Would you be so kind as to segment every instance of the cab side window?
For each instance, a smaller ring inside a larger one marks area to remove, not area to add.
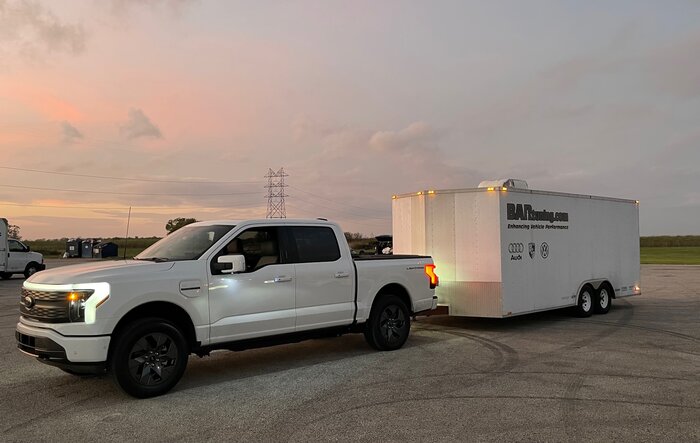
[[[253,272],[266,266],[281,263],[277,228],[273,227],[260,227],[246,230],[233,239],[216,255],[214,261],[218,257],[224,255],[233,255],[240,254],[245,257],[246,265],[246,273]]]
[[[12,252],[23,252],[25,251],[25,247],[19,242],[15,240],[8,240],[9,251]]]
[[[299,263],[324,262],[332,262],[340,259],[341,255],[337,238],[332,228],[328,227],[290,227],[289,231],[291,235],[290,246],[290,250],[293,251],[294,262]]]

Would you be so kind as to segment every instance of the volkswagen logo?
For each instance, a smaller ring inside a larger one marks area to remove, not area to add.
[[[542,258],[544,259],[548,258],[549,254],[549,247],[547,243],[545,242],[543,242],[540,247],[540,253]]]
[[[508,252],[512,254],[521,253],[523,253],[524,249],[524,247],[523,243],[510,243],[508,246]]]
[[[22,300],[23,305],[28,309],[30,309],[34,307],[35,305],[35,300],[32,296],[26,295],[28,296],[24,296]]]

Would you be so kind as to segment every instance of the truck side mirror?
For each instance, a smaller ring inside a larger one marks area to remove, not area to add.
[[[225,274],[232,274],[244,272],[246,269],[245,256],[238,254],[234,255],[227,255],[218,257],[217,262],[220,264],[227,264],[231,266],[226,269],[221,269],[221,272]]]

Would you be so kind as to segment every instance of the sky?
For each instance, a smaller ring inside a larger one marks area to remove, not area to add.
[[[378,234],[391,232],[391,194],[437,189],[476,187],[481,180],[515,177],[527,180],[531,188],[640,200],[641,235],[700,235],[700,1],[680,1],[378,1],[0,0],[0,216],[20,226],[24,239],[123,236],[131,206],[130,236],[164,235],[167,220],[182,216],[204,220],[266,217],[266,172],[285,167],[287,217],[325,217],[339,222],[346,231]]]

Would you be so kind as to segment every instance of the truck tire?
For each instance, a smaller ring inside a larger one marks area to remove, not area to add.
[[[114,345],[110,358],[108,367],[113,379],[120,388],[128,394],[138,398],[147,398],[164,394],[176,385],[184,373],[187,364],[189,353],[187,341],[176,325],[164,319],[151,317],[137,320],[127,325],[113,338]]]
[[[364,333],[367,343],[374,348],[381,351],[391,351],[401,348],[406,341],[410,331],[410,313],[404,302],[398,297],[394,295],[383,295],[375,304],[365,325],[365,329]]]
[[[38,264],[34,262],[29,262],[31,263],[28,263],[25,269],[24,274],[25,278],[29,278],[29,277],[37,272],[38,272],[39,268]]]
[[[1,273],[0,274],[0,279],[5,280],[10,279],[12,277],[12,273],[3,272]]]
[[[578,297],[578,302],[575,309],[577,317],[587,317],[591,316],[594,310],[594,302],[596,293],[593,288],[587,284],[581,290]]]
[[[594,306],[594,312],[597,314],[607,314],[611,308],[612,302],[612,293],[611,288],[608,283],[603,283],[598,289],[596,293],[595,301]]]

